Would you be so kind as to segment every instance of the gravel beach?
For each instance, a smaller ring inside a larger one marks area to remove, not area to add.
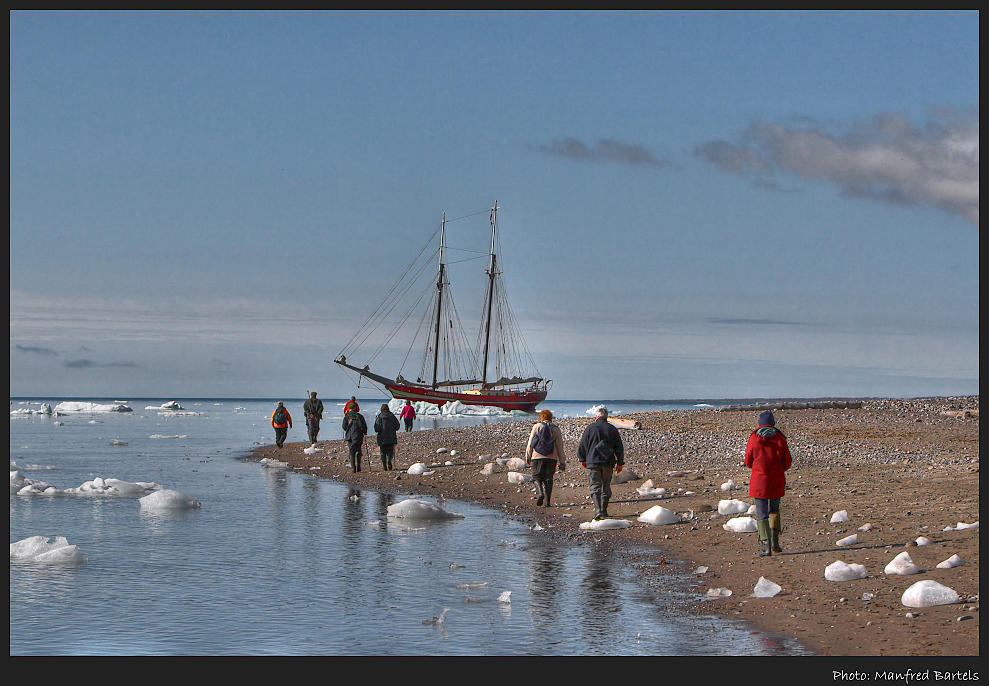
[[[856,409],[777,409],[777,427],[786,434],[794,458],[781,508],[783,553],[759,558],[757,533],[732,533],[723,526],[736,515],[719,515],[719,502],[734,499],[751,504],[743,459],[746,439],[755,426],[758,410],[705,409],[621,416],[638,422],[641,428],[621,430],[626,452],[625,481],[615,484],[610,516],[632,523],[628,528],[584,531],[578,526],[592,517],[586,477],[576,458],[576,444],[590,418],[559,420],[569,460],[568,470],[557,474],[553,507],[536,507],[530,483],[512,483],[504,458],[523,457],[531,420],[400,433],[395,471],[382,472],[372,433],[367,440],[369,456],[361,473],[350,473],[343,440],[322,441],[313,455],[304,453],[305,443],[258,447],[250,458],[284,461],[295,470],[380,491],[437,496],[489,505],[576,545],[599,545],[626,556],[646,585],[669,575],[681,575],[697,594],[683,611],[745,620],[775,635],[793,637],[819,656],[977,656],[979,652],[979,528],[958,526],[979,522],[979,397],[968,397],[866,400]],[[900,599],[907,588],[920,580],[934,580],[956,591],[958,603],[921,608],[905,607]],[[864,566],[868,576],[847,581],[827,581],[824,569],[837,561]],[[638,522],[638,516],[657,504],[676,513],[680,522],[660,526]],[[906,575],[884,573],[888,563],[905,551],[920,571]],[[761,576],[782,588],[773,598],[750,597]],[[429,475],[408,475],[408,466],[421,462],[431,466]],[[648,480],[665,495],[639,495]],[[938,565],[955,554],[965,564],[939,569]],[[832,522],[834,513],[845,510],[848,521]],[[853,535],[858,539],[848,546],[837,542]],[[731,595],[708,596],[719,589],[730,589]],[[364,415],[371,426],[374,411]]]

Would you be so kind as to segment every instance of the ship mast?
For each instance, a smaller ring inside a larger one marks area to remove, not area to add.
[[[493,307],[497,260],[496,251],[497,211],[497,200],[490,214],[491,236],[489,266],[486,272],[489,278],[487,301],[485,317],[482,372],[482,388],[488,388],[487,377],[491,330],[492,311]]]
[[[443,211],[440,234],[439,263],[437,282],[437,300],[435,320],[435,329],[432,384],[434,391],[437,387],[438,360],[440,345],[440,333],[442,313],[443,288],[446,276],[445,271],[445,233],[446,213]]]

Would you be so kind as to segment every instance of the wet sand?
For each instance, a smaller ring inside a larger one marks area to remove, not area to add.
[[[860,409],[777,409],[777,425],[787,436],[794,458],[782,507],[782,553],[760,558],[757,534],[727,532],[722,525],[732,517],[717,514],[719,501],[733,498],[750,503],[743,448],[759,414],[755,411],[699,410],[621,416],[639,421],[641,429],[622,429],[628,481],[615,484],[610,515],[633,523],[628,529],[583,532],[578,526],[593,516],[585,473],[576,460],[576,444],[589,418],[559,420],[570,464],[556,477],[553,507],[536,507],[531,485],[509,483],[507,468],[482,476],[481,467],[502,457],[522,457],[531,422],[524,421],[401,433],[396,454],[396,471],[382,471],[373,434],[367,438],[368,455],[361,473],[350,473],[343,440],[321,441],[315,454],[305,455],[302,443],[259,447],[251,457],[278,459],[303,472],[380,491],[438,496],[490,505],[575,544],[603,545],[617,552],[634,551],[629,559],[646,583],[674,573],[691,578],[699,599],[687,611],[744,620],[768,632],[795,638],[819,656],[977,656],[979,652],[979,529],[956,529],[958,524],[979,522],[979,443],[978,396],[970,397],[866,401]],[[930,578],[957,591],[960,603],[926,608],[905,608],[900,599],[907,586]],[[825,580],[824,568],[837,560],[866,566],[868,577],[842,583]],[[681,523],[657,526],[637,522],[637,516],[656,504],[678,513]],[[884,566],[905,551],[921,571],[913,575],[887,575]],[[773,598],[750,598],[761,576],[779,585],[783,590]],[[664,498],[643,498],[636,491],[648,478],[670,493]],[[417,461],[432,466],[432,475],[411,476],[404,470]],[[955,554],[966,564],[943,570],[935,566]],[[729,597],[708,599],[707,591],[720,588],[732,590]],[[847,510],[847,523],[830,523],[833,512]],[[835,542],[856,533],[859,542],[842,548]],[[721,490],[730,479],[737,489]],[[375,413],[364,412],[370,426]],[[931,542],[917,545],[920,536]]]

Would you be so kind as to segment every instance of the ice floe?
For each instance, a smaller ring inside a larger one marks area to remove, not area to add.
[[[723,529],[730,532],[737,533],[748,533],[758,531],[757,521],[752,517],[746,516],[744,517],[737,517],[729,520],[723,525]]]
[[[958,603],[961,599],[956,591],[933,580],[923,580],[915,583],[906,589],[901,597],[901,604],[907,607],[919,608]]]
[[[759,598],[768,598],[773,597],[783,590],[778,584],[769,580],[764,577],[760,577],[750,597]]]
[[[86,557],[81,553],[76,545],[69,544],[66,538],[61,536],[56,536],[54,541],[49,541],[49,537],[40,535],[30,537],[10,544],[10,560],[21,562],[76,564],[86,561]]]
[[[594,520],[587,522],[582,522],[579,526],[580,530],[590,531],[619,529],[628,528],[633,525],[630,521],[622,519],[603,519],[599,520]]]
[[[959,566],[963,566],[965,563],[963,559],[957,554],[953,554],[952,556],[936,565],[937,568],[951,568]]]
[[[723,515],[742,514],[748,512],[750,505],[742,501],[733,499],[719,501],[718,508],[719,514]]]
[[[464,515],[450,512],[437,505],[422,500],[414,499],[408,499],[399,503],[387,507],[387,515],[390,517],[412,519],[463,519]]]
[[[94,413],[104,413],[115,412],[122,413],[131,412],[134,410],[127,405],[120,403],[103,404],[90,402],[82,402],[68,401],[60,403],[54,408],[54,413],[59,414]]]
[[[916,566],[907,552],[903,552],[892,558],[894,559],[885,566],[884,573],[892,575],[910,575],[919,573],[920,569]]]
[[[150,511],[200,509],[202,504],[198,499],[188,496],[176,491],[167,489],[154,492],[139,499],[141,509]]]
[[[825,576],[826,580],[838,582],[853,580],[868,577],[867,569],[862,565],[858,564],[847,564],[839,559],[825,568]]]
[[[151,482],[130,482],[114,478],[96,477],[76,487],[72,487],[62,490],[44,481],[30,479],[23,476],[18,469],[10,472],[10,493],[23,496],[38,495],[73,495],[96,496],[128,496],[143,495],[161,487],[157,483]]]
[[[653,525],[666,525],[679,523],[679,518],[676,513],[666,508],[657,505],[647,510],[638,517],[638,521]]]

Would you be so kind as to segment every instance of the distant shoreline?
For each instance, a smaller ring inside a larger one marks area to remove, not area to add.
[[[772,633],[794,637],[820,655],[979,655],[979,530],[944,531],[946,526],[979,521],[979,454],[978,395],[946,398],[867,400],[857,409],[790,409],[777,411],[777,424],[787,435],[795,458],[782,507],[784,554],[761,559],[755,534],[728,533],[722,526],[728,518],[715,513],[721,499],[747,500],[748,470],[741,465],[745,441],[754,424],[753,413],[705,409],[630,415],[642,423],[642,430],[621,431],[626,445],[626,473],[639,478],[616,486],[611,515],[632,522],[632,528],[585,533],[577,526],[590,518],[586,478],[574,455],[577,439],[590,418],[560,419],[570,468],[557,476],[553,508],[536,508],[529,486],[510,483],[504,470],[483,477],[481,465],[503,454],[521,456],[531,419],[400,433],[395,472],[381,472],[372,434],[368,439],[371,467],[353,475],[346,466],[343,440],[320,441],[320,452],[306,456],[303,443],[255,448],[249,458],[282,460],[297,471],[384,492],[442,496],[491,506],[572,541],[616,548],[659,546],[651,559],[640,558],[635,567],[647,577],[691,573],[701,565],[708,571],[694,576],[701,598],[709,589],[730,588],[732,596],[693,604],[693,611],[746,620]],[[934,579],[958,591],[963,603],[913,610],[900,605],[902,591],[920,579]],[[865,565],[869,577],[846,582],[826,581],[823,568],[837,560]],[[657,504],[677,512],[682,523],[662,527],[639,523],[636,516]],[[882,569],[897,554],[907,550],[923,573],[913,576],[886,575]],[[763,576],[784,588],[775,598],[750,599],[753,586]],[[647,479],[670,491],[671,498],[645,500],[634,491]],[[415,461],[437,466],[429,476],[409,476],[404,470]],[[936,569],[937,564],[955,553],[967,562],[959,568]],[[847,510],[850,523],[830,524],[831,512]],[[859,533],[859,545],[836,547],[837,539]],[[933,540],[930,546],[913,545],[921,534]],[[740,487],[735,491],[720,490],[730,478]]]

